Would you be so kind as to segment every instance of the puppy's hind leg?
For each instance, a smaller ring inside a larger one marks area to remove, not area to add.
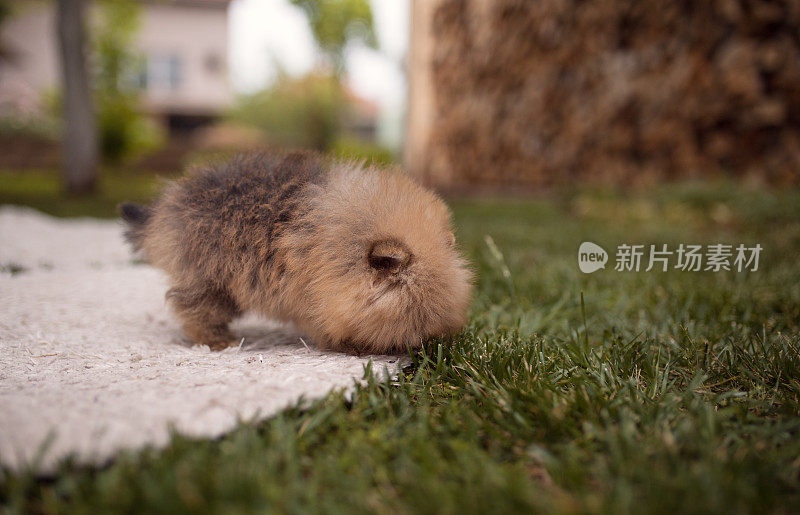
[[[214,287],[193,285],[172,287],[167,293],[167,297],[181,323],[185,334],[197,344],[207,345],[213,350],[220,350],[238,343],[228,329],[228,324],[242,312],[231,297],[225,292]]]

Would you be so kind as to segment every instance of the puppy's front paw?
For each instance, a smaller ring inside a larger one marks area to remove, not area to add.
[[[238,346],[240,340],[235,338],[228,339],[206,342],[201,343],[207,345],[211,351],[221,351],[227,348],[231,347]]]

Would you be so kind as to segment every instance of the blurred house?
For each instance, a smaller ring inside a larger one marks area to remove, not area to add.
[[[665,179],[720,175],[754,178],[780,184],[800,184],[800,2],[784,0],[716,0],[712,2],[663,2],[659,0],[600,0],[588,3],[577,0],[412,0],[406,164],[424,182],[443,188],[519,186],[537,188],[577,180],[605,180],[625,184]]]
[[[378,122],[380,110],[376,103],[360,96],[349,88],[345,88],[345,97],[349,107],[349,111],[344,122],[344,130],[354,136],[364,141],[375,142],[378,129]]]
[[[144,56],[144,65],[139,78],[144,108],[154,117],[163,121],[172,134],[190,132],[214,119],[231,104],[233,97],[228,75],[228,6],[231,0],[141,0],[141,22],[136,38],[136,48]],[[59,89],[59,66],[53,2],[27,0],[14,3],[12,15],[0,28],[0,36],[8,54],[0,63],[0,113],[31,114],[42,108],[42,95]]]

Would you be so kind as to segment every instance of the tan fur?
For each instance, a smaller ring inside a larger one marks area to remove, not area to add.
[[[148,220],[131,239],[142,247],[148,260],[167,271],[174,285],[168,296],[189,338],[219,349],[235,341],[226,324],[242,312],[252,310],[270,317],[292,322],[324,348],[360,353],[383,353],[418,347],[429,337],[455,332],[463,326],[470,300],[471,274],[455,247],[449,211],[439,197],[421,187],[400,171],[379,169],[351,163],[329,163],[316,156],[292,155],[276,160],[243,159],[221,171],[210,170],[206,182],[190,177],[171,186],[154,206]],[[258,191],[264,181],[272,181],[263,192]]]

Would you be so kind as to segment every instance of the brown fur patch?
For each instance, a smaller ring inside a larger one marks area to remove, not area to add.
[[[471,292],[471,274],[455,248],[449,212],[443,202],[399,171],[377,169],[353,163],[331,163],[314,154],[298,153],[274,156],[257,155],[238,158],[222,166],[201,169],[171,185],[148,211],[149,217],[131,232],[150,262],[168,272],[174,285],[169,298],[190,339],[217,348],[233,341],[226,324],[243,311],[253,310],[266,316],[292,322],[325,348],[355,352],[390,352],[418,346],[428,337],[457,331],[464,325]]]

